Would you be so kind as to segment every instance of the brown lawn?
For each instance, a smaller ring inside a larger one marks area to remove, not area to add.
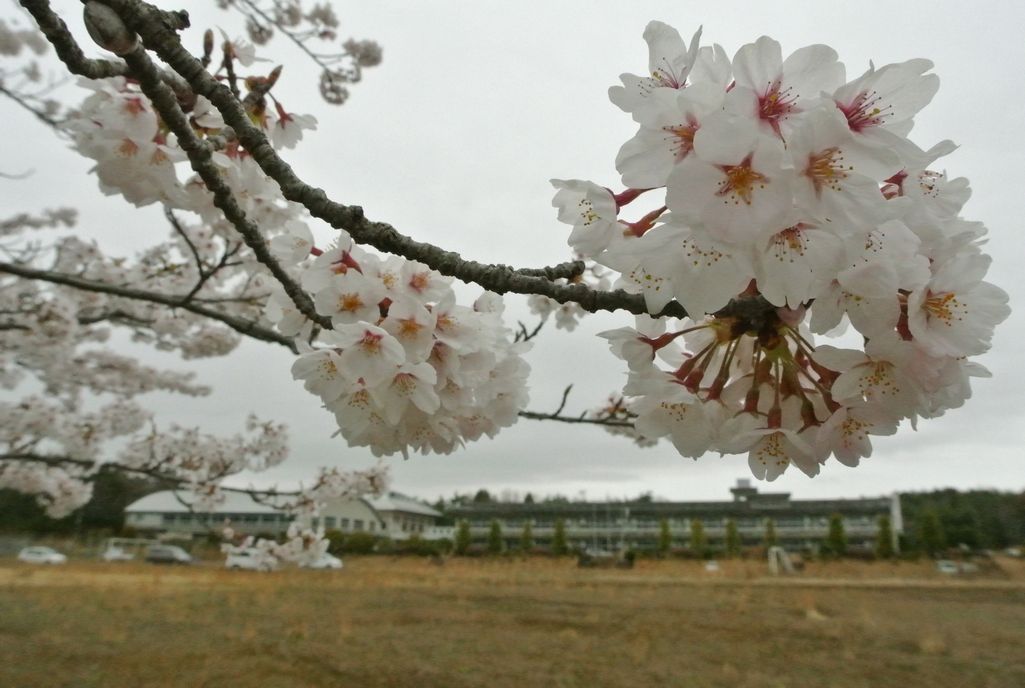
[[[572,560],[450,560],[442,567],[421,559],[349,558],[343,571],[326,572],[290,570],[267,574],[223,571],[212,565],[170,569],[140,564],[73,563],[65,567],[43,568],[0,562],[0,687],[134,687],[489,686],[631,686],[847,688],[981,687],[1018,688],[1025,686],[1025,564],[1008,560],[967,580],[945,578],[928,563],[814,563],[798,578],[766,578],[762,562],[722,562],[723,571],[709,574],[695,561],[641,562],[635,570],[577,570]]]

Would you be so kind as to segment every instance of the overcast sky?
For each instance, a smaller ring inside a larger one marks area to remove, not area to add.
[[[1025,215],[1023,122],[1025,118],[1023,11],[1017,2],[803,2],[738,4],[721,2],[336,2],[343,37],[376,39],[384,48],[384,63],[367,73],[344,108],[329,107],[316,96],[316,72],[280,39],[267,54],[286,65],[277,90],[288,110],[316,114],[321,128],[285,157],[308,182],[323,187],[337,201],[362,205],[370,218],[388,221],[402,232],[479,260],[535,267],[566,260],[566,227],[555,220],[549,178],[580,178],[619,188],[614,162],[619,147],[635,132],[631,119],[608,101],[606,92],[622,72],[645,73],[648,53],[640,34],[649,20],[658,19],[677,27],[686,38],[703,23],[703,44],[721,43],[729,54],[765,33],[782,43],[784,55],[811,43],[834,46],[852,79],[868,67],[922,56],[933,60],[942,85],[933,103],[919,114],[911,138],[925,148],[947,137],[962,147],[941,162],[951,176],[968,176],[975,191],[963,214],[990,227],[994,263],[988,278],[1009,292],[1014,312],[995,335],[993,351],[978,360],[994,372],[993,379],[976,381],[974,397],[965,407],[875,442],[875,454],[853,470],[831,460],[814,480],[793,469],[764,489],[789,491],[800,497],[851,497],[940,487],[1024,489],[1022,412],[1025,366],[1014,358],[1021,350]],[[494,439],[473,443],[454,455],[390,459],[394,489],[428,498],[482,488],[597,498],[631,496],[647,490],[670,499],[722,499],[737,477],[749,477],[745,455],[684,460],[666,443],[646,450],[596,428],[523,420]],[[325,463],[360,469],[375,462],[369,452],[332,437],[334,420],[289,374],[291,355],[280,347],[248,342],[231,357],[194,364],[147,352],[148,358],[174,368],[196,370],[216,391],[199,401],[152,394],[150,406],[164,423],[174,421],[226,434],[240,428],[249,411],[290,424],[293,455],[287,466],[253,479],[257,485],[294,483]],[[140,213],[120,200],[102,197],[85,161],[28,115],[0,99],[4,126],[16,135],[4,143],[3,173],[35,172],[23,181],[0,180],[3,215],[67,204],[81,209],[79,228],[113,253],[126,254],[167,234],[158,212]],[[546,327],[530,353],[532,410],[553,411],[567,383],[575,386],[566,410],[576,413],[598,404],[625,381],[624,367],[593,333],[633,323],[622,313],[590,316],[573,335]],[[216,25],[237,36],[238,17],[211,9],[210,0],[163,5],[191,9],[194,29],[186,43],[198,50],[202,29]],[[507,298],[509,322],[530,317],[521,297]],[[77,0],[54,2],[72,26],[80,24]],[[331,231],[320,227],[318,237],[326,244]]]

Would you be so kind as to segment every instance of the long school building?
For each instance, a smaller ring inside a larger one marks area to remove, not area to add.
[[[724,546],[728,520],[736,523],[742,546],[764,545],[768,521],[772,522],[778,544],[792,551],[815,551],[827,539],[831,515],[841,515],[850,550],[870,549],[875,546],[882,516],[890,519],[894,549],[904,528],[899,496],[872,498],[822,500],[792,500],[789,493],[761,493],[746,480],[739,480],[729,501],[686,502],[635,501],[631,502],[550,502],[526,503],[487,502],[452,507],[448,515],[468,522],[473,542],[479,544],[487,543],[493,522],[498,522],[507,548],[518,548],[525,525],[530,523],[533,542],[539,547],[551,547],[557,520],[562,522],[568,546],[572,549],[655,549],[658,545],[663,521],[667,521],[675,550],[689,547],[692,524],[700,520],[709,548],[714,549]]]

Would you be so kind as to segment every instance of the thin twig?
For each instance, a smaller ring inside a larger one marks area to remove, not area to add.
[[[634,423],[627,421],[622,421],[610,419],[567,416],[523,410],[518,413],[519,417],[535,420],[548,420],[574,424],[587,424],[616,427],[634,428]]]
[[[26,463],[38,463],[55,467],[72,466],[89,469],[104,469],[143,475],[156,480],[167,486],[186,488],[190,485],[189,481],[177,476],[168,474],[156,468],[138,467],[112,462],[99,462],[66,456],[20,453],[0,453],[0,461],[18,461]],[[226,486],[217,486],[220,491],[246,494],[252,497],[289,497],[302,495],[299,491],[283,491],[275,489],[261,490],[253,488],[242,488]],[[217,479],[228,477],[226,473],[215,477]]]

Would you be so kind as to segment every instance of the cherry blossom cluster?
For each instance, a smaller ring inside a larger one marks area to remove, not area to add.
[[[227,355],[240,343],[240,333],[292,345],[260,322],[271,292],[263,265],[216,206],[212,194],[191,170],[181,145],[134,79],[116,77],[79,82],[90,93],[77,108],[68,109],[25,89],[8,93],[45,123],[69,136],[75,150],[92,159],[101,190],[139,206],[162,205],[169,223],[170,237],[132,258],[109,256],[75,231],[43,243],[29,232],[73,227],[76,212],[66,209],[19,214],[0,221],[0,387],[11,391],[26,383],[33,394],[0,406],[0,486],[34,494],[50,515],[60,518],[87,502],[91,494],[91,480],[104,466],[155,477],[193,490],[202,505],[214,505],[221,499],[221,481],[242,471],[260,471],[279,463],[287,456],[285,427],[249,417],[245,433],[223,438],[176,426],[160,429],[135,397],[156,390],[199,396],[211,392],[190,374],[159,370],[104,348],[115,329],[129,332],[133,340],[189,358]],[[306,230],[302,207],[285,201],[276,185],[258,167],[208,100],[193,95],[179,76],[165,72],[197,137],[213,150],[213,161],[247,219],[278,248],[282,235]],[[292,148],[316,122],[313,117],[289,112],[271,91],[281,71],[240,75],[255,64],[255,46],[244,40],[223,38],[221,67],[214,74],[236,89],[251,121],[259,125],[275,148]],[[384,481],[383,467],[361,472],[331,471],[295,500],[294,510],[314,508],[321,496]],[[0,22],[0,55],[42,54],[49,45],[40,33]],[[359,70],[380,62],[380,49],[374,42],[349,40],[343,53],[354,63],[348,83],[357,81]],[[14,72],[3,65],[0,72],[10,89],[41,81],[35,60]],[[305,23],[328,26],[333,20],[328,11],[314,8],[300,18]],[[111,11],[92,2],[86,8],[86,26],[96,35],[96,10]],[[210,31],[203,42],[208,63],[216,43]],[[282,26],[297,26],[287,17],[278,17]],[[288,11],[301,9],[301,2],[292,2]]]
[[[341,435],[353,446],[369,446],[377,455],[409,450],[449,453],[466,440],[477,440],[513,423],[526,400],[527,365],[519,355],[527,347],[514,345],[501,319],[502,303],[496,295],[483,295],[471,308],[458,305],[448,280],[423,265],[397,257],[383,259],[352,243],[343,233],[330,251],[317,248],[302,207],[284,199],[278,186],[240,145],[220,114],[205,98],[196,97],[188,116],[195,132],[215,149],[213,159],[241,209],[269,243],[272,254],[312,297],[317,313],[331,320],[332,329],[313,333],[313,325],[280,283],[270,278],[247,250],[239,250],[236,261],[250,276],[253,290],[264,289],[265,318],[304,349],[292,371],[335,414]],[[187,211],[199,217],[199,224],[178,223],[191,248],[209,253],[203,246],[237,236],[199,177],[182,178],[184,154],[146,96],[131,81],[121,78],[86,83],[93,91],[70,124],[77,150],[97,161],[95,169],[104,192],[120,194],[138,206],[159,202],[172,211]],[[260,124],[275,148],[292,147],[316,122],[312,117],[287,113],[276,99],[274,109],[264,103],[276,74],[246,81],[253,95],[243,100],[252,119]],[[236,40],[228,43],[239,65],[252,64],[252,46]]]
[[[93,92],[64,124],[80,153],[96,161],[94,168],[101,190],[108,195],[118,194],[139,207],[159,202],[172,209],[192,211],[211,224],[226,223],[211,197],[197,177],[185,178],[188,168],[186,154],[136,83],[123,77],[99,80],[80,79],[80,85]],[[203,96],[193,96],[194,102],[189,114],[193,128],[217,149],[214,159],[250,219],[263,227],[275,227],[298,214],[298,210],[283,200],[276,185],[240,147],[216,110]],[[275,99],[273,107],[268,106],[265,98],[255,98],[247,109],[252,119],[260,124],[276,148],[291,148],[301,140],[304,131],[314,128],[317,122],[312,116],[290,113]],[[259,78],[252,81],[252,93],[261,93],[269,79]],[[253,56],[235,49],[240,64],[251,64]]]
[[[302,273],[302,285],[313,295],[317,313],[330,318],[334,329],[319,336],[320,346],[304,352],[296,361],[291,371],[335,414],[341,435],[353,446],[368,446],[377,455],[413,451],[449,453],[465,441],[493,435],[516,421],[518,413],[527,400],[526,379],[530,369],[521,356],[529,344],[512,342],[501,318],[504,305],[499,296],[485,292],[469,307],[458,305],[449,279],[417,262],[394,257],[383,259],[364,250],[343,235],[334,247],[319,254]],[[299,316],[289,312],[283,298],[272,296],[272,303],[279,305],[279,326],[288,331],[302,325]]]
[[[247,551],[258,559],[260,564],[269,567],[285,562],[304,564],[314,563],[326,552],[329,544],[322,525],[311,527],[323,504],[333,500],[380,494],[387,485],[387,473],[383,465],[379,464],[365,471],[343,472],[335,468],[322,469],[313,484],[306,487],[297,495],[282,495],[260,496],[260,501],[294,517],[283,542],[252,536],[242,536],[235,532],[230,521],[223,524],[221,549],[226,554]]]
[[[617,356],[627,361],[631,373],[624,391],[639,434],[646,438],[669,437],[682,455],[695,458],[709,451],[747,454],[754,475],[771,481],[793,463],[810,476],[831,456],[850,466],[871,453],[870,436],[893,434],[901,420],[936,416],[961,405],[970,394],[969,378],[988,373],[969,358],[988,350],[994,327],[1009,315],[1006,293],[984,280],[991,259],[981,251],[985,227],[958,215],[970,194],[967,181],[935,170],[935,161],[956,147],[946,140],[924,150],[908,138],[914,118],[935,94],[939,81],[923,58],[874,68],[850,80],[835,51],[821,44],[801,48],[784,59],[780,44],[766,36],[739,49],[731,61],[721,46],[700,46],[700,29],[687,45],[675,29],[652,21],[643,33],[649,49],[649,74],[624,74],[609,98],[638,124],[637,134],[623,145],[615,162],[627,190],[617,193],[586,180],[554,180],[559,219],[573,226],[568,243],[580,254],[620,273],[616,286],[643,295],[650,314],[657,315],[674,299],[691,315],[683,320],[640,318],[636,326],[603,333]],[[839,348],[815,342],[815,335],[836,335],[851,325],[861,348]],[[622,216],[627,205],[647,203],[628,220]]]

